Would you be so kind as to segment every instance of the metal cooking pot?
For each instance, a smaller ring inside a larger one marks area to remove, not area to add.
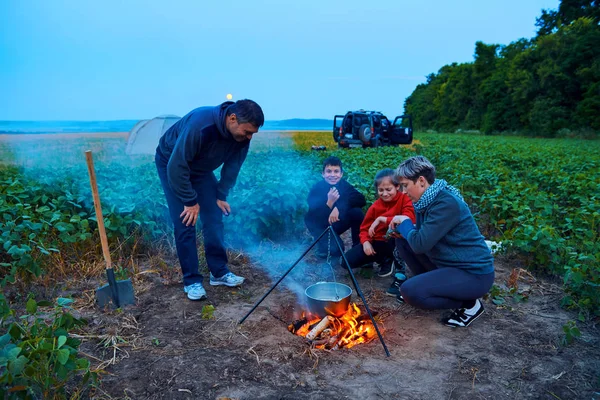
[[[336,317],[340,317],[346,313],[348,309],[352,293],[352,289],[348,286],[343,284],[331,282],[319,282],[308,287],[305,291],[307,299],[309,310],[313,313],[323,317],[330,315]]]

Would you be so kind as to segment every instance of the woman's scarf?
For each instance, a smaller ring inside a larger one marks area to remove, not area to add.
[[[417,202],[413,204],[415,210],[420,212],[427,208],[438,194],[443,190],[447,190],[456,196],[460,199],[464,201],[464,200],[459,190],[452,186],[448,184],[445,180],[441,179],[436,179],[425,191],[421,197]]]

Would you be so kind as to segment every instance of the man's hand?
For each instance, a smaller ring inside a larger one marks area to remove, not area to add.
[[[369,256],[375,255],[376,253],[373,248],[370,242],[367,241],[363,243],[363,250],[366,255]]]
[[[231,212],[231,208],[229,204],[225,201],[219,200],[216,201],[218,207],[220,208],[225,216],[228,216]]]
[[[184,211],[180,214],[180,218],[183,218],[182,223],[187,226],[191,226],[189,225],[195,226],[198,216],[200,209],[200,208],[199,204],[197,204],[193,206],[184,206]]]
[[[376,218],[372,224],[368,231],[370,237],[373,237],[375,234],[375,230],[380,223],[384,223],[386,222],[386,218],[382,216],[379,216],[381,217]]]
[[[389,228],[393,230],[394,231],[396,231],[397,226],[401,224],[404,220],[410,220],[410,218],[406,216],[402,215],[396,215],[392,220],[389,226]]]
[[[329,216],[328,220],[329,224],[332,224],[339,221],[339,211],[337,207],[334,207],[332,211]]]
[[[331,187],[327,195],[327,203],[328,207],[332,208],[335,203],[340,197],[339,191],[335,187]]]

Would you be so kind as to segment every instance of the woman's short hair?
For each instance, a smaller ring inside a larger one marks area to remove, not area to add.
[[[385,178],[390,178],[394,186],[398,186],[399,184],[398,178],[396,175],[394,170],[389,168],[387,168],[379,171],[376,175],[374,181],[374,185],[376,190],[377,190],[379,185],[382,183]]]
[[[422,175],[430,185],[435,181],[435,174],[436,170],[434,165],[429,160],[423,156],[414,156],[402,162],[395,171],[398,178],[405,178],[415,182]]]

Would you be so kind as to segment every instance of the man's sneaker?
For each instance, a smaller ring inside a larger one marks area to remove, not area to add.
[[[405,302],[405,301],[402,295],[400,294],[399,293],[396,297],[396,301],[401,304],[404,304]]]
[[[394,276],[394,281],[393,281],[391,286],[390,287],[386,292],[387,295],[396,297],[400,295],[400,288],[402,284],[406,281],[406,276],[403,274],[398,272]]]
[[[202,284],[198,282],[187,286],[184,286],[184,291],[189,299],[194,301],[198,300],[202,300],[207,298],[205,289],[204,289]]]
[[[479,299],[477,299],[475,304],[476,305],[469,309],[464,308],[460,308],[456,310],[448,317],[443,319],[442,322],[446,325],[452,327],[466,327],[470,325],[473,321],[483,314],[484,310],[483,305]]]
[[[221,277],[217,278],[210,274],[210,285],[214,286],[218,286],[223,285],[230,287],[235,287],[240,286],[244,282],[245,278],[236,275],[230,272],[229,272]]]
[[[377,276],[381,277],[387,277],[393,274],[395,270],[395,263],[393,259],[394,258],[391,258],[386,260],[380,265],[380,269]]]

